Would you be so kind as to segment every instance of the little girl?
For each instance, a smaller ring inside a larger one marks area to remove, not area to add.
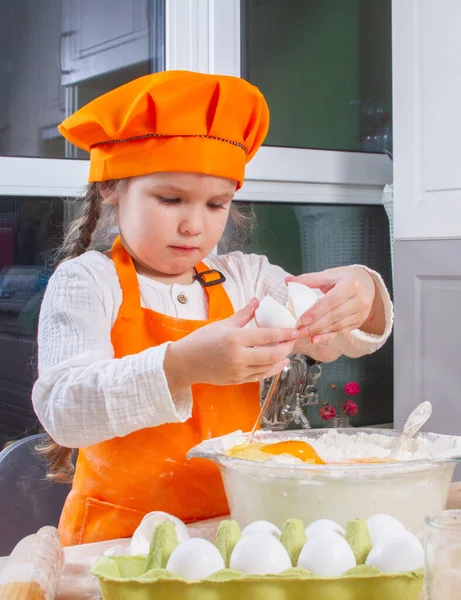
[[[47,451],[53,476],[62,477],[71,469],[71,447],[79,449],[73,484],[60,520],[62,543],[70,545],[131,536],[147,511],[164,510],[188,522],[226,514],[228,509],[218,469],[208,461],[186,459],[187,451],[202,440],[238,430],[251,430],[260,408],[259,381],[283,369],[291,352],[305,353],[320,361],[331,361],[343,354],[354,358],[377,350],[391,333],[392,305],[380,275],[361,266],[345,267],[293,278],[262,256],[233,253],[218,256],[213,252],[226,226],[234,193],[243,184],[245,164],[254,156],[267,134],[269,117],[266,102],[257,88],[238,78],[173,71],[144,76],[99,97],[65,120],[58,129],[67,140],[90,152],[90,177],[82,215],[67,239],[68,256],[51,277],[41,309],[39,331],[39,376],[32,393],[36,413],[51,438]],[[327,295],[302,317],[297,329],[260,329],[252,321],[260,299],[269,294],[283,304],[287,299],[286,278],[322,289]],[[88,250],[102,213],[108,209],[115,211],[119,234],[108,253]]]

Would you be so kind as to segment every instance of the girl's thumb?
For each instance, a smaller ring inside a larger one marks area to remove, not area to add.
[[[243,327],[249,323],[254,317],[255,312],[259,305],[259,301],[257,298],[253,298],[245,307],[238,311],[228,319],[228,323],[229,323],[235,327]]]

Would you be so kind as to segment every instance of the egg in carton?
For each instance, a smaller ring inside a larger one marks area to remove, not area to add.
[[[223,520],[218,528],[215,544],[200,538],[178,538],[178,524],[170,520],[157,524],[154,529],[148,554],[133,556],[101,556],[93,566],[92,573],[98,578],[103,599],[116,598],[120,600],[200,600],[205,597],[209,600],[249,600],[262,595],[268,600],[319,598],[325,600],[416,600],[421,592],[423,581],[423,551],[420,542],[390,515],[376,515],[367,520],[357,519],[348,522],[345,529],[325,518],[305,527],[300,519],[288,519],[281,531],[271,523],[260,521],[251,524],[242,531],[235,520]]]

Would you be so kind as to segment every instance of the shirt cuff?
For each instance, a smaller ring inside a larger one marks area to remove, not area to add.
[[[352,342],[357,349],[360,348],[367,353],[373,353],[383,346],[389,337],[392,331],[394,318],[393,304],[386,286],[380,274],[373,270],[363,265],[355,265],[367,271],[373,279],[377,288],[377,291],[380,295],[384,306],[385,324],[385,331],[380,335],[365,332],[359,329],[354,330],[349,334]]]

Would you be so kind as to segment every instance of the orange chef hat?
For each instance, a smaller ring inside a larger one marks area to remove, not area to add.
[[[78,147],[90,152],[90,182],[124,178],[156,172],[180,171],[205,173],[237,180],[239,189],[244,180],[245,165],[255,154],[266,136],[269,123],[269,111],[262,93],[254,86],[240,78],[186,71],[167,71],[141,77],[100,96],[63,121],[58,128],[63,136]]]

